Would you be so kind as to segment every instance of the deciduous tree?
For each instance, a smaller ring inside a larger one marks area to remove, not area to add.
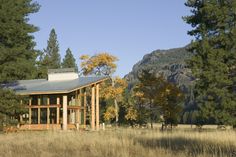
[[[116,112],[116,123],[118,123],[118,113],[119,109],[117,102],[117,98],[113,96],[118,96],[120,92],[120,88],[117,88],[117,86],[119,86],[121,82],[121,79],[114,79],[110,76],[115,72],[117,66],[115,62],[119,60],[114,56],[111,55],[107,53],[100,53],[93,56],[83,55],[79,58],[82,60],[81,65],[81,70],[84,75],[93,74],[97,75],[98,76],[109,76],[111,79],[112,88],[110,88],[110,90],[107,94],[107,98],[109,94],[109,96],[114,99],[114,101]]]
[[[100,53],[93,56],[83,55],[80,57],[81,61],[81,68],[82,72],[84,75],[93,74],[100,76],[102,75],[107,76],[111,76],[115,71],[117,66],[115,62],[118,61],[117,57],[111,55],[107,53]]]
[[[115,119],[116,117],[116,122],[118,122],[119,112],[118,102],[119,103],[121,103],[123,98],[123,94],[125,90],[127,87],[127,82],[125,80],[118,77],[116,77],[112,79],[112,85],[110,81],[108,82],[103,83],[102,86],[101,97],[103,97],[106,101],[110,101],[110,100],[114,102],[116,111],[115,113],[116,113]]]
[[[181,102],[184,100],[184,96],[183,94],[177,86],[176,88],[176,85],[167,81],[161,76],[159,77],[158,78],[158,83],[159,83],[158,87],[158,91],[156,97],[154,98],[154,102],[159,105],[163,116],[165,125],[169,125],[170,124],[172,129],[173,124],[177,125],[179,117],[182,110]]]
[[[141,76],[139,76],[139,81],[141,82],[137,85],[136,89],[139,93],[141,97],[143,97],[144,101],[147,106],[149,110],[149,114],[150,118],[151,128],[153,128],[153,124],[154,118],[158,112],[158,111],[162,113],[163,115],[164,120],[165,124],[171,124],[171,125],[177,122],[177,119],[179,115],[181,108],[178,104],[183,100],[183,96],[179,88],[178,88],[173,84],[165,80],[163,76],[157,76],[149,71],[150,70],[143,70]]]

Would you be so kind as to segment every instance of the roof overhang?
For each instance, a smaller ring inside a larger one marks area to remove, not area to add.
[[[26,80],[18,81],[18,83],[11,86],[6,86],[6,88],[14,89],[13,90],[17,93],[15,94],[24,96],[28,95],[34,95],[53,94],[67,94],[75,91],[81,89],[98,84],[99,84],[109,79],[111,77],[104,76],[102,77],[80,77],[79,79],[68,81],[57,81],[53,82],[45,80]]]

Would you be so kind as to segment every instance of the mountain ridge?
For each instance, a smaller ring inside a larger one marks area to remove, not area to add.
[[[138,76],[141,74],[142,70],[148,70],[156,75],[158,75],[163,74],[167,80],[176,84],[183,90],[187,90],[189,85],[191,85],[194,79],[191,74],[191,70],[187,67],[186,60],[190,59],[192,55],[187,49],[189,45],[186,46],[178,48],[173,48],[165,50],[163,50],[159,49],[151,52],[151,53],[144,55],[142,59],[135,64],[134,65],[131,72],[124,76],[128,83],[131,87],[136,83],[138,82]]]

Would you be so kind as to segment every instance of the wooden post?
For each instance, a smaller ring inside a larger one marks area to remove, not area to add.
[[[76,122],[75,120],[76,124],[80,125],[81,123],[81,110],[80,109],[76,109],[75,111],[76,117]],[[77,90],[76,95],[77,95],[76,98],[76,106],[81,106],[81,90],[78,92]]]
[[[55,123],[59,124],[60,112],[60,107],[57,107],[57,117],[56,115],[57,119],[57,122]],[[60,105],[60,97],[58,95],[57,100],[57,105]]]
[[[92,90],[91,94],[92,92],[91,97],[91,129],[94,130],[95,130],[95,87],[96,86],[92,85]]]
[[[31,124],[31,117],[32,113],[31,108],[32,99],[30,97],[29,102],[29,124]]]
[[[67,95],[64,95],[63,98],[63,130],[67,130]]]
[[[47,102],[47,106],[48,104],[47,111],[47,124],[50,124],[50,108],[49,110],[50,100],[48,95]]]
[[[84,105],[83,103],[84,109],[84,128],[86,128],[86,111],[87,101],[86,88],[84,88],[84,94],[83,92],[84,100]]]
[[[100,119],[99,114],[99,84],[97,84],[96,87],[96,130],[99,130],[99,117]]]
[[[77,91],[79,90],[76,90],[76,106],[81,106],[81,90]],[[76,117],[76,121],[74,121],[78,124],[82,123],[81,122],[81,114],[80,109],[76,109],[75,112],[76,116],[74,117]]]
[[[82,90],[80,88],[79,93],[77,99],[78,97],[78,106],[81,106],[82,101],[81,103],[82,99]]]
[[[39,107],[38,110],[38,124],[40,124],[41,117],[41,113],[39,112],[41,112]],[[37,103],[38,101],[38,105],[41,105],[41,100],[39,96]]]

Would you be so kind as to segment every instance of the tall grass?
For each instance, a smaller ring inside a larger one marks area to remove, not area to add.
[[[61,131],[29,132],[25,132],[6,134],[0,134],[0,156],[3,157],[71,157],[75,156],[86,157],[162,157],[188,157],[192,156],[197,157],[226,157],[224,156],[232,157],[236,156],[236,132],[232,131],[214,131],[208,132],[184,131],[162,132],[157,130],[127,129],[118,129],[114,130],[110,130],[97,132],[73,131],[69,131],[65,132]]]

